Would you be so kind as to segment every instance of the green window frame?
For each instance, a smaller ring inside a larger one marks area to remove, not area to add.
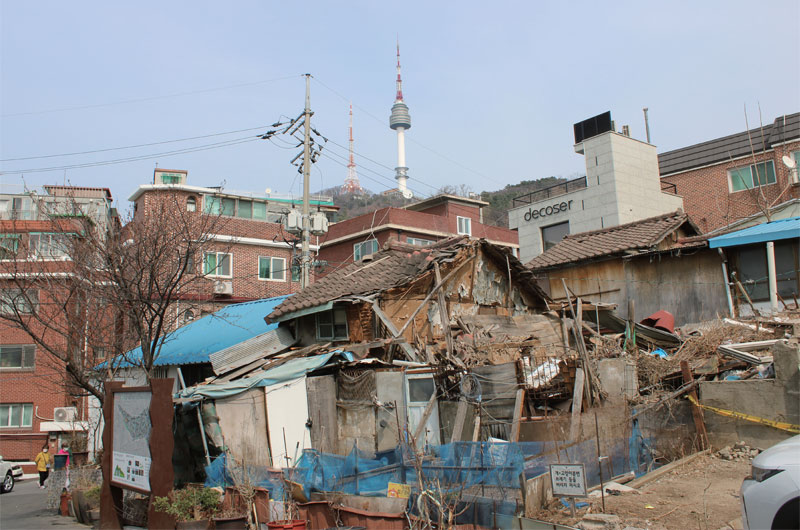
[[[203,209],[204,213],[215,215],[219,215],[222,210],[222,205],[221,198],[216,196],[210,195],[204,195],[204,207]]]
[[[213,277],[231,277],[231,266],[232,256],[230,253],[218,252],[206,252],[204,255],[204,265],[203,270],[205,275]]]
[[[252,218],[260,220],[266,220],[267,212],[266,203],[262,202],[254,201],[252,204],[253,208],[252,209]]]
[[[346,312],[344,308],[333,308],[332,310],[324,311],[317,313],[316,317],[317,337],[320,340],[349,340]]]
[[[359,243],[354,244],[354,261],[358,261],[362,259],[366,256],[370,255],[378,251],[378,243],[377,239],[373,238]]]
[[[11,404],[0,404],[0,428],[8,428],[31,427],[33,415],[33,403],[13,403]]]
[[[286,266],[286,259],[277,257],[259,256],[259,269],[258,274],[259,280],[276,281],[285,281],[286,276],[285,272]]]
[[[0,346],[0,370],[9,370],[32,369],[35,367],[35,353],[36,349],[35,345],[30,344],[26,345],[4,345]]]
[[[19,248],[20,234],[12,233],[0,233],[0,259],[12,259],[16,254]]]
[[[736,192],[776,183],[776,179],[774,163],[771,159],[766,161],[742,167],[732,169],[728,171],[731,192]]]

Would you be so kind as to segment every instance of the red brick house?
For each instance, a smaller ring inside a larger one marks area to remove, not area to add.
[[[488,206],[487,202],[476,199],[443,194],[401,208],[389,207],[330,225],[328,233],[320,238],[318,258],[324,265],[319,274],[323,275],[376,252],[391,239],[420,246],[428,246],[437,241],[456,235],[467,235],[471,237],[484,239],[493,244],[510,248],[514,255],[518,255],[519,246],[517,231],[483,224],[483,207]]]
[[[195,265],[197,273],[206,275],[209,289],[203,313],[211,312],[225,305],[289,294],[300,291],[299,266],[299,239],[283,230],[282,219],[292,205],[287,199],[230,192],[218,188],[187,185],[188,171],[155,169],[153,184],[141,185],[129,198],[134,204],[134,220],[153,214],[160,203],[182,208],[192,215],[219,216],[221,222],[214,224],[218,231],[209,235],[210,242],[202,256],[198,256]],[[328,213],[336,212],[331,201],[318,201],[313,205]],[[200,315],[181,315],[178,320],[179,325]],[[197,293],[183,293],[196,301]],[[311,244],[312,253],[319,247]]]
[[[677,194],[683,197],[684,210],[705,234],[749,216],[761,213],[766,209],[800,197],[800,186],[796,168],[792,170],[783,161],[784,155],[800,165],[800,112],[777,117],[772,124],[660,154],[658,158],[662,186],[673,186]]]
[[[105,231],[115,222],[116,215],[108,188],[92,188],[65,186],[45,186],[43,193],[0,194],[0,312],[6,314],[18,308],[37,336],[46,338],[46,344],[54,350],[64,352],[73,350],[85,355],[84,341],[76,336],[75,344],[68,347],[66,314],[53,307],[64,303],[63,291],[68,288],[71,263],[63,237],[72,232],[71,225],[77,234],[83,224],[79,219],[88,219],[98,230]],[[47,442],[53,452],[61,441],[69,440],[76,452],[82,450],[83,441],[90,442],[92,423],[86,393],[69,383],[64,362],[60,362],[41,348],[28,333],[9,320],[0,317],[0,452],[5,460],[30,461]],[[30,316],[34,311],[53,317],[51,321]],[[103,358],[104,351],[92,351],[95,358]],[[103,316],[93,313],[95,321]]]

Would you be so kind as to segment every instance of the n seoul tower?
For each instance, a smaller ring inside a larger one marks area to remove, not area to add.
[[[409,111],[407,106],[403,100],[399,44],[398,40],[397,47],[397,66],[396,97],[391,110],[390,123],[390,128],[397,132],[398,157],[398,164],[395,170],[398,190],[407,200],[413,196],[411,191],[407,188],[408,170],[405,159],[405,143],[404,132],[411,127]]]

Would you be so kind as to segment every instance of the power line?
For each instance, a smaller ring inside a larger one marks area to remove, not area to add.
[[[125,163],[154,158],[210,150],[255,141],[261,139],[261,135],[253,137],[251,136],[236,139],[177,150],[136,156],[132,157],[78,164],[40,168],[31,168],[18,170],[0,171],[0,175],[9,174],[18,174],[65,170],[116,164]]]
[[[155,142],[127,146],[99,149],[77,152],[14,158],[0,159],[0,162],[18,161],[25,160],[40,159],[79,155],[129,149],[159,145],[207,138],[257,130],[262,130],[270,126],[264,124],[263,126],[209,134],[205,135]]]
[[[117,105],[150,101],[218,91],[270,83],[298,77],[297,75],[291,75],[267,80],[251,82],[212,88],[176,93],[160,96],[156,96],[141,98],[105,103],[65,107],[45,110],[3,114],[2,117],[13,117],[31,115],[35,115],[58,112],[104,107]]]

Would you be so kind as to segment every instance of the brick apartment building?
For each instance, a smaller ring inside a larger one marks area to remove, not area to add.
[[[792,170],[784,164],[783,157],[788,156],[800,165],[800,112],[777,117],[771,124],[657,155],[662,183],[675,186],[677,194],[683,198],[684,209],[705,234],[762,211],[765,205],[775,206],[800,197],[800,184],[797,177],[797,169]]]
[[[128,199],[134,203],[134,220],[150,215],[155,211],[159,202],[168,201],[194,215],[219,216],[216,233],[208,234],[210,241],[202,256],[197,257],[195,273],[206,275],[209,295],[202,305],[201,313],[211,312],[225,305],[295,293],[300,289],[299,250],[299,239],[283,230],[282,220],[293,205],[291,198],[263,196],[225,191],[219,188],[192,186],[187,183],[188,171],[155,169],[153,183],[140,186]],[[182,309],[180,303],[176,305],[176,327],[201,315],[192,313],[195,309]],[[331,216],[338,210],[329,198],[316,199],[312,205]],[[191,299],[197,303],[197,293],[192,293]],[[311,244],[312,253],[319,247]]]
[[[62,300],[59,289],[69,281],[70,259],[66,252],[63,237],[80,218],[88,218],[99,231],[107,231],[116,218],[110,191],[106,188],[93,188],[62,186],[44,186],[44,193],[0,193],[0,311],[11,311],[10,301],[19,299],[22,291],[13,279],[23,273],[32,278],[30,289],[25,289],[26,301],[16,307],[46,307]],[[0,452],[6,460],[30,461],[47,442],[53,452],[62,440],[87,439],[90,433],[86,394],[68,383],[64,363],[57,360],[37,346],[30,335],[7,320],[0,319]],[[50,331],[47,344],[57,351],[67,351],[67,336]],[[31,325],[37,336],[43,336],[44,325],[30,316]],[[64,322],[50,322],[50,329],[64,329]],[[56,317],[66,318],[63,313],[55,313]],[[97,351],[95,356],[102,357],[102,352]]]
[[[519,249],[517,231],[483,224],[483,208],[490,203],[476,199],[443,194],[401,208],[387,207],[343,221],[331,224],[328,233],[320,238],[318,257],[323,266],[319,274],[323,275],[378,251],[390,239],[426,247],[436,241],[455,235],[466,235],[476,238],[482,238],[492,243],[510,247],[516,256]]]

